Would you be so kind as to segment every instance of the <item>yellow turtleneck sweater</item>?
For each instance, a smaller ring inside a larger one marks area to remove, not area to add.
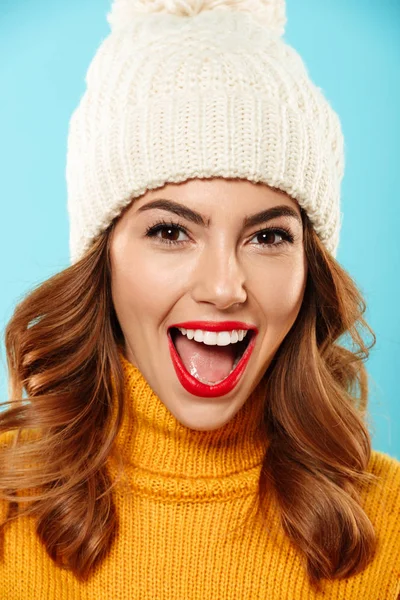
[[[255,519],[240,527],[255,498],[265,442],[254,437],[254,409],[257,405],[255,393],[231,421],[219,429],[209,432],[194,431],[180,424],[153,392],[139,371],[121,356],[133,415],[126,417],[117,441],[132,466],[128,468],[126,483],[114,489],[119,521],[119,534],[107,559],[87,583],[79,583],[71,573],[55,566],[36,537],[33,518],[21,517],[7,526],[5,532],[4,559],[0,559],[0,600],[313,600],[397,600],[400,593],[400,461],[373,450],[369,469],[380,477],[380,483],[369,486],[363,495],[363,507],[373,524],[379,538],[378,551],[374,560],[363,572],[347,580],[322,582],[322,592],[316,594],[310,587],[300,558],[280,527],[278,507],[270,500],[267,525]],[[1,520],[6,508],[3,500],[0,513]],[[110,472],[116,474],[110,460]]]

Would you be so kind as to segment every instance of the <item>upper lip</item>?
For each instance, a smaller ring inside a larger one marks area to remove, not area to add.
[[[174,324],[170,325],[170,327],[190,329],[194,330],[198,329],[206,331],[218,332],[222,331],[243,330],[252,330],[256,332],[258,331],[256,326],[251,324],[239,321],[190,321],[186,322],[181,322]]]

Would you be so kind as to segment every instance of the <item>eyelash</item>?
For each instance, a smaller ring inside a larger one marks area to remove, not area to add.
[[[173,245],[178,246],[187,242],[187,240],[182,241],[172,240],[165,240],[156,237],[159,232],[165,229],[176,229],[188,236],[188,234],[185,228],[177,222],[161,220],[146,229],[146,237],[155,238],[157,242],[167,246]],[[263,233],[275,233],[281,236],[283,240],[275,244],[260,244],[260,247],[279,248],[289,243],[293,245],[294,237],[290,230],[282,227],[272,227],[270,228],[265,228],[256,232],[252,237],[253,238]]]

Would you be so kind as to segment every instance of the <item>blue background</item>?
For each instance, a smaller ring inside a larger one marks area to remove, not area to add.
[[[400,458],[400,407],[398,387],[400,343],[399,280],[400,246],[399,238],[400,208],[398,181],[400,150],[400,86],[399,75],[400,53],[400,1],[394,0],[288,0],[285,40],[297,49],[308,68],[310,76],[321,89],[341,118],[346,146],[346,165],[342,191],[343,224],[338,259],[356,280],[368,303],[368,319],[379,339],[367,364],[371,378],[370,417],[373,448]],[[67,134],[69,119],[85,89],[84,77],[88,66],[99,44],[109,32],[106,16],[111,0],[2,0],[0,8],[0,124],[1,204],[0,271],[1,275],[0,326],[2,335],[16,303],[30,289],[69,264],[65,172]],[[5,350],[1,344],[0,399],[5,401],[7,391]]]

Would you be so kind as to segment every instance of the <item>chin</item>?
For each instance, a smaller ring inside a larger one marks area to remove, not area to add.
[[[228,412],[225,409],[222,413],[214,400],[206,405],[202,402],[196,406],[192,406],[187,410],[173,410],[167,406],[168,409],[181,425],[194,430],[201,431],[211,431],[222,427],[231,420],[240,409],[240,407]],[[195,399],[193,403],[197,403]]]

